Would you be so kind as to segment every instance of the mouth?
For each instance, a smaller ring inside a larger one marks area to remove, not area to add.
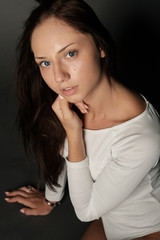
[[[63,91],[67,91],[72,89],[74,87],[66,87],[68,88],[64,88]]]
[[[66,96],[70,96],[76,93],[78,88],[78,86],[73,86],[75,87],[68,87],[61,89],[62,94]]]

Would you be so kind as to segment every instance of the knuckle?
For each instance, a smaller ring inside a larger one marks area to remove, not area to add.
[[[7,201],[12,202],[16,202],[17,201],[17,197],[11,197],[7,199],[9,200]]]
[[[14,196],[15,195],[15,191],[11,191],[13,192],[9,192],[8,195],[9,196]]]
[[[71,120],[69,119],[71,118],[66,115],[63,116],[63,121],[65,122]]]

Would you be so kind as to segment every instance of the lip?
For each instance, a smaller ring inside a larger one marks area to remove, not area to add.
[[[78,88],[78,86],[73,86],[75,87],[66,87],[62,89],[61,90],[61,91],[64,96],[70,96],[76,93]]]

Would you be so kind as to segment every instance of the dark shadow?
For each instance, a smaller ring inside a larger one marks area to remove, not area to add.
[[[129,18],[121,30],[121,37],[118,44],[119,54],[120,76],[121,81],[131,88],[137,91],[142,94],[150,101],[151,101],[158,111],[160,112],[159,93],[159,84],[160,62],[160,33],[158,23],[153,22],[153,20],[148,18],[148,16],[140,15],[134,15]]]

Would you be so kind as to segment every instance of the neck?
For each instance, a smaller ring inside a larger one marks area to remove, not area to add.
[[[97,87],[95,92],[84,100],[85,102],[88,106],[89,107],[89,111],[87,115],[86,114],[87,118],[89,116],[95,118],[105,114],[105,115],[110,113],[113,108],[113,105],[115,105],[115,94],[117,91],[117,87],[118,83],[113,79],[111,77],[111,82],[109,82],[109,80],[102,81],[101,84]]]

